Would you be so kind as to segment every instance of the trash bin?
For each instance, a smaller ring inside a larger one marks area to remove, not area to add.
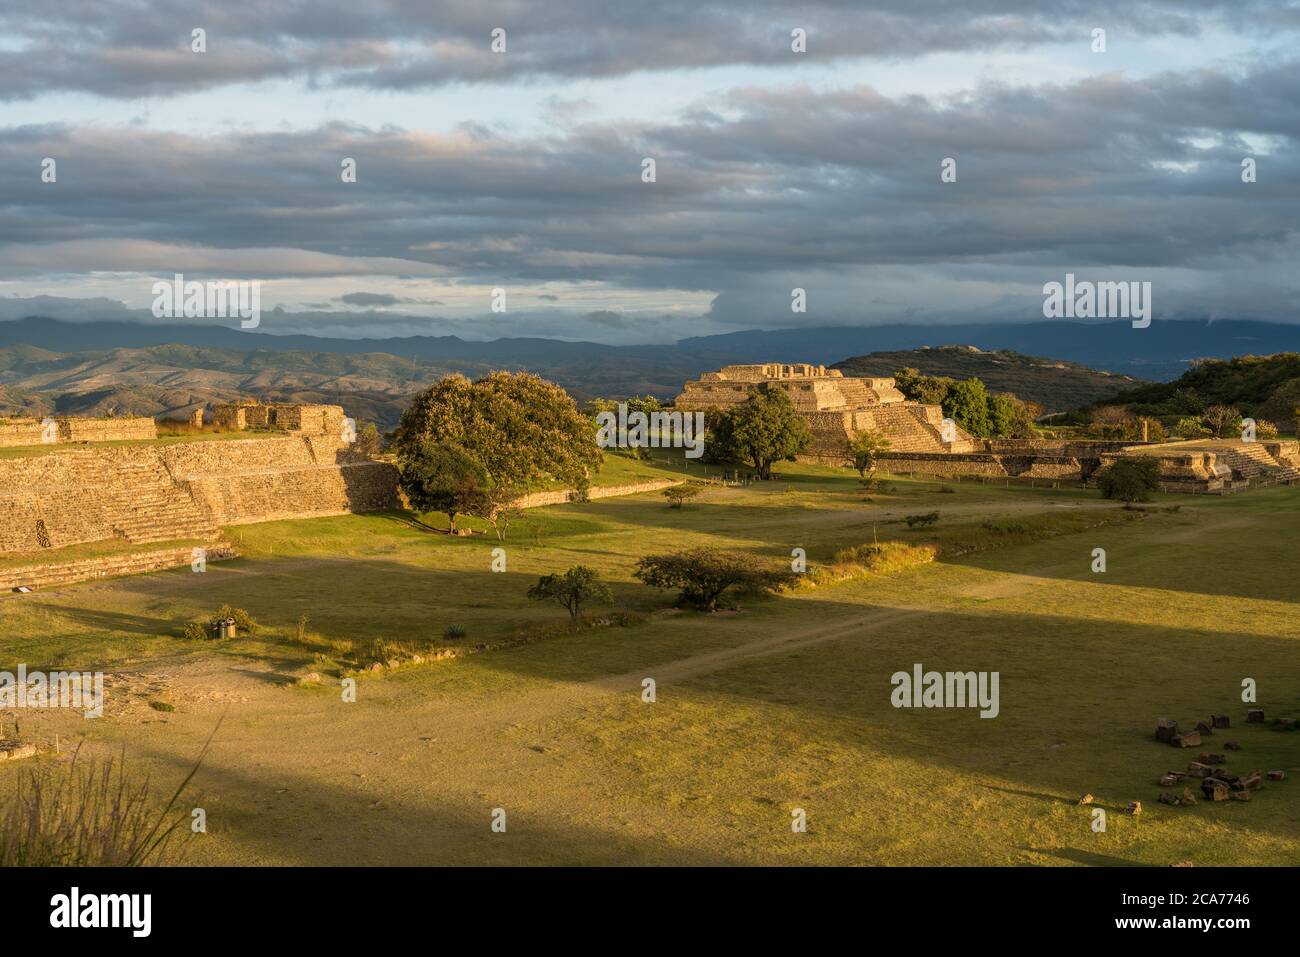
[[[218,626],[218,637],[221,639],[234,638],[237,634],[236,624],[234,618],[227,618],[219,621]]]

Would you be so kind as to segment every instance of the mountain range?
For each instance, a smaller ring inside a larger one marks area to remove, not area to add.
[[[0,414],[97,413],[176,415],[196,405],[250,395],[272,401],[328,402],[344,405],[352,415],[391,427],[411,394],[450,371],[475,376],[494,369],[527,369],[561,384],[578,400],[646,394],[672,398],[687,380],[730,363],[803,362],[832,365],[857,374],[888,375],[907,365],[935,375],[980,376],[993,391],[1011,391],[1054,411],[1091,403],[1152,380],[1174,379],[1203,358],[1300,350],[1300,326],[1233,320],[1206,322],[1153,322],[1149,329],[1134,329],[1126,322],[844,327],[749,331],[684,339],[670,345],[612,346],[591,342],[516,337],[478,343],[452,336],[353,340],[306,336],[277,336],[205,324],[74,323],[33,317],[0,323]]]

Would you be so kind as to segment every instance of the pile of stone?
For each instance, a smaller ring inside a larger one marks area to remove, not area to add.
[[[1160,787],[1171,788],[1179,786],[1188,778],[1199,779],[1203,799],[1213,802],[1229,800],[1249,801],[1253,792],[1263,788],[1264,773],[1257,770],[1244,775],[1231,774],[1225,767],[1226,755],[1214,751],[1201,751],[1197,761],[1189,763],[1186,772],[1168,771],[1159,780]],[[1230,717],[1225,714],[1213,714],[1208,721],[1198,721],[1194,730],[1180,730],[1177,722],[1167,718],[1157,719],[1156,740],[1182,748],[1202,745],[1202,738],[1213,736],[1215,729],[1230,728]],[[1169,791],[1160,792],[1159,802],[1166,805],[1187,806],[1197,804],[1197,799],[1190,788],[1183,787],[1181,796]],[[1249,709],[1247,716],[1248,723],[1264,723],[1263,709]],[[1285,781],[1285,771],[1268,771],[1267,779],[1271,781]],[[1240,744],[1235,741],[1225,741],[1224,751],[1240,751]]]

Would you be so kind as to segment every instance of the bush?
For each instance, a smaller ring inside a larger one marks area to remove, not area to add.
[[[936,523],[940,517],[940,513],[937,511],[927,513],[905,516],[904,520],[910,529],[927,527]]]
[[[1097,484],[1104,498],[1120,500],[1126,503],[1143,502],[1150,500],[1150,492],[1159,488],[1159,464],[1154,458],[1144,457],[1133,457],[1118,460],[1098,478]]]
[[[445,640],[454,640],[463,639],[467,634],[466,628],[458,624],[451,624],[445,630],[443,636]]]
[[[542,576],[534,586],[530,587],[527,594],[529,599],[543,601],[554,601],[566,608],[574,619],[580,616],[582,605],[591,602],[613,603],[612,593],[608,586],[600,581],[596,572],[587,566],[577,565],[569,568],[563,575],[553,574]]]
[[[246,635],[254,634],[260,626],[245,609],[224,604],[211,615],[205,618],[196,619],[183,626],[182,634],[186,639],[195,640],[211,639],[217,637],[217,627],[224,619],[233,619],[239,632]]]
[[[682,484],[663,489],[661,493],[668,501],[671,508],[680,509],[687,500],[697,497],[700,493],[699,487],[692,484]]]
[[[758,591],[787,585],[795,581],[792,573],[764,568],[752,557],[705,547],[667,554],[646,556],[638,562],[634,576],[651,587],[679,589],[678,603],[711,611],[716,610],[717,600],[730,588],[749,591]]]

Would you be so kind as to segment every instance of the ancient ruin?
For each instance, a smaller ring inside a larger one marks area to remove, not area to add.
[[[761,384],[785,391],[814,433],[813,446],[798,460],[831,465],[846,465],[845,446],[851,437],[864,430],[880,431],[891,441],[888,451],[877,457],[883,469],[896,473],[915,473],[962,478],[1047,480],[1091,484],[1120,458],[1151,455],[1159,461],[1162,492],[1224,493],[1266,484],[1291,483],[1300,478],[1300,441],[1246,441],[1220,439],[1147,443],[1029,439],[977,439],[956,426],[944,436],[942,408],[906,400],[891,378],[854,378],[820,365],[768,363],[728,366],[687,383],[673,404],[680,411],[724,410],[743,403]]]
[[[0,458],[0,556],[32,553],[33,565],[5,569],[0,582],[7,588],[28,582],[62,581],[189,562],[190,548],[144,548],[151,543],[190,542],[212,544],[215,558],[226,551],[220,540],[220,526],[271,520],[383,509],[398,505],[396,467],[352,452],[343,430],[343,410],[337,406],[239,404],[245,426],[266,429],[265,433],[242,438],[210,437],[172,443],[101,444],[69,449],[33,448],[32,453]],[[39,556],[68,546],[109,541],[142,545],[140,552],[116,554],[110,561],[64,559],[57,570]],[[119,421],[148,423],[148,430],[136,427],[143,438],[157,436],[152,418]],[[90,434],[78,421],[71,419],[70,435]]]
[[[726,409],[742,403],[762,384],[780,389],[789,397],[814,434],[812,447],[798,460],[835,465],[843,465],[845,444],[855,435],[868,429],[882,432],[891,441],[891,451],[943,454],[979,450],[979,443],[958,427],[945,439],[942,408],[909,401],[895,387],[894,378],[852,378],[821,365],[768,363],[756,365],[732,365],[687,383],[673,405],[680,411],[704,411]]]

